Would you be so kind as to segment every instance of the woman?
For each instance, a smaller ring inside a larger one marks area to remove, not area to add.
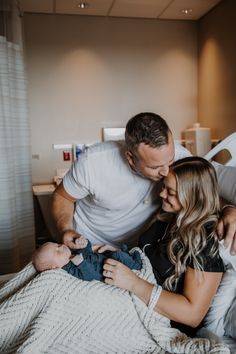
[[[215,231],[218,220],[220,207],[216,175],[213,167],[209,162],[199,157],[190,157],[176,161],[171,167],[168,176],[164,179],[163,188],[160,194],[162,201],[162,209],[151,226],[140,238],[139,247],[144,250],[151,263],[158,286],[156,286],[140,278],[123,264],[111,259],[106,260],[104,267],[105,282],[131,291],[151,308],[170,319],[172,326],[178,328],[190,336],[195,334],[208,310],[222,277],[224,266],[218,251],[218,239]]]

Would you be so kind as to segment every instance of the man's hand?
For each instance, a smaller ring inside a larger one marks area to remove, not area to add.
[[[63,235],[62,240],[63,238],[63,243],[71,249],[80,249],[86,247],[88,242],[87,239],[82,236],[75,231],[73,230],[68,230],[64,232]]]
[[[227,248],[231,245],[231,248],[230,252],[233,256],[234,255],[236,254],[236,208],[228,206],[223,209],[222,215],[217,227],[217,232],[220,239],[224,239],[224,247]]]

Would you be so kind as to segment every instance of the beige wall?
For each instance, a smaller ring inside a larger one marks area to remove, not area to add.
[[[235,39],[236,27],[236,0],[224,0],[211,12],[199,22],[199,103],[198,107],[199,111],[199,120],[202,125],[209,126],[212,130],[213,138],[223,138],[236,130],[236,43]]]
[[[101,141],[101,127],[124,127],[129,118],[140,111],[153,111],[162,115],[169,123],[177,139],[181,137],[181,131],[190,126],[197,120],[197,26],[196,22],[178,21],[167,21],[136,19],[127,19],[58,15],[29,14],[24,16],[26,59],[29,81],[29,110],[32,134],[32,153],[40,155],[38,160],[33,160],[33,183],[49,182],[55,174],[55,168],[70,165],[62,162],[62,152],[52,151],[52,144],[67,143],[88,143]]]

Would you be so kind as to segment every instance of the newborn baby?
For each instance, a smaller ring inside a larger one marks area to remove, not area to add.
[[[81,236],[76,243],[78,249],[71,251],[66,245],[49,242],[45,243],[37,250],[35,252],[33,256],[32,261],[37,271],[41,272],[46,270],[58,268],[62,268],[70,274],[80,279],[88,281],[93,280],[98,280],[103,281],[103,264],[105,259],[110,258],[117,260],[129,267],[131,269],[141,270],[142,264],[140,255],[138,251],[134,251],[134,254],[129,254],[127,245],[122,245],[121,250],[113,251],[106,251],[103,253],[93,253],[90,241]]]

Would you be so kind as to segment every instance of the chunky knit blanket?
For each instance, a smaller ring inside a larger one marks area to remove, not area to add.
[[[131,354],[154,353],[186,353],[193,354],[204,353],[210,354],[217,353],[231,353],[225,345],[212,343],[207,339],[196,338],[192,340],[177,330],[171,327],[168,319],[151,310],[138,298],[127,291],[96,281],[86,282],[73,277],[62,270],[52,270],[37,274],[31,262],[10,281],[4,285],[0,291],[0,353],[28,353],[32,354],[43,353],[61,354],[86,353],[102,354],[123,353]],[[155,284],[155,281],[149,261],[142,253],[143,269],[138,272],[141,277]]]

